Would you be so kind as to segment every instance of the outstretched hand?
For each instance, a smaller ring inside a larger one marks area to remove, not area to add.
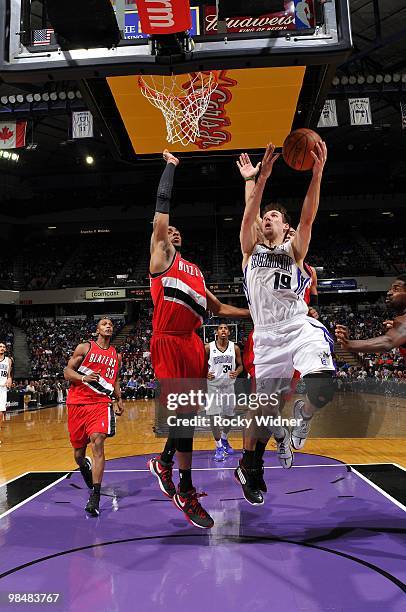
[[[275,144],[274,146],[271,142],[267,147],[263,158],[261,164],[261,168],[260,175],[268,179],[271,174],[273,169],[273,165],[280,155],[280,153],[274,154],[275,148]]]
[[[163,152],[163,157],[166,162],[174,164],[176,167],[180,162],[178,161],[180,160],[168,151],[170,150],[165,149]]]
[[[321,176],[327,159],[327,149],[325,141],[321,141],[316,143],[314,150],[310,152],[312,157],[314,158],[313,172],[313,176]]]
[[[241,175],[244,179],[254,178],[260,170],[261,164],[260,162],[254,167],[248,154],[246,153],[242,153],[237,161],[237,165],[240,171]]]
[[[347,327],[339,324],[337,324],[335,329],[335,333],[337,340],[341,347],[342,348],[347,348],[350,341],[349,335],[349,331]]]

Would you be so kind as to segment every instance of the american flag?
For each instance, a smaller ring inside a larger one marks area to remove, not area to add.
[[[51,44],[51,37],[54,33],[54,29],[42,29],[40,30],[34,30],[33,33],[33,46],[38,46],[42,45],[42,46]]]

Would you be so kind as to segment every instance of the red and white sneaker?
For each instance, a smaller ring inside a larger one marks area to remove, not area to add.
[[[173,482],[172,477],[172,470],[173,462],[165,463],[161,461],[160,457],[154,457],[148,461],[147,466],[151,472],[158,480],[159,486],[162,492],[168,497],[173,498],[176,492],[176,488]]]
[[[178,509],[182,511],[189,522],[195,526],[204,529],[209,529],[213,527],[214,523],[213,519],[201,505],[198,498],[206,495],[206,493],[197,493],[195,488],[186,493],[180,493],[179,488],[178,491],[173,497],[173,502]]]

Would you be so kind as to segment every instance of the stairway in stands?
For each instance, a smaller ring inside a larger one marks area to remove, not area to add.
[[[24,289],[24,269],[23,256],[17,253],[14,258],[13,265],[13,285],[12,289],[17,291]]]
[[[20,327],[13,327],[14,339],[13,347],[14,365],[14,378],[29,378],[31,375],[31,363],[29,350],[25,332]]]
[[[111,343],[115,348],[119,350],[124,344],[126,337],[131,334],[131,332],[135,329],[135,325],[136,324],[132,323],[130,324],[126,324],[114,338]]]
[[[334,352],[338,361],[347,363],[351,366],[356,366],[358,367],[363,364],[361,359],[358,355],[341,348],[339,344],[335,342]]]
[[[76,249],[74,249],[71,255],[59,271],[54,278],[50,278],[44,287],[47,289],[54,289],[63,286],[63,280],[72,273],[75,268],[76,262],[81,260],[86,250],[86,244],[82,244]]]
[[[386,262],[382,256],[370,243],[362,234],[357,233],[355,238],[361,246],[363,251],[366,253],[373,262],[376,267],[377,274],[380,271],[382,271],[384,276],[393,276],[397,274],[397,269],[391,264]]]

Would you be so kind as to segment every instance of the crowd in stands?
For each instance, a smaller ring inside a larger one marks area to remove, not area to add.
[[[92,319],[75,319],[52,320],[46,319],[23,320],[21,324],[26,334],[30,354],[31,374],[34,379],[46,379],[54,377],[63,377],[63,370],[75,347],[80,343],[94,337],[96,322]],[[116,334],[123,325],[123,319],[113,321]]]
[[[14,289],[14,263],[12,258],[5,253],[2,257],[0,272],[0,289],[5,289],[7,290]]]
[[[141,233],[110,232],[91,235],[47,236],[26,239],[18,254],[20,264],[15,268],[13,257],[7,254],[3,260],[0,275],[0,288],[7,289],[16,288],[32,290],[85,286],[119,286],[147,284],[149,228],[147,232]],[[312,243],[306,260],[312,265],[321,269],[318,277],[323,278],[400,273],[406,269],[406,238],[399,236],[399,226],[368,226],[368,236],[355,226],[336,225],[337,221],[329,223],[318,221],[314,229]],[[213,229],[197,233],[186,231],[183,240],[183,254],[185,258],[198,264],[202,270],[207,281],[229,281],[241,276],[241,255],[238,229],[222,229],[216,233]]]
[[[76,345],[85,340],[91,338],[95,331],[95,323],[94,319],[73,318],[60,320],[48,319],[22,320],[22,326],[26,332],[30,355],[32,381],[16,382],[16,390],[27,393],[27,389],[36,397],[41,396],[43,404],[66,396],[67,383],[63,378],[63,370]],[[343,391],[365,390],[364,391],[401,395],[406,393],[406,365],[398,350],[381,355],[370,354],[355,356],[351,363],[347,363],[338,357],[338,383]],[[135,326],[117,349],[122,354],[121,384],[122,394],[125,399],[148,399],[154,396],[156,386],[149,348],[152,329],[152,307],[145,304],[141,307]],[[383,321],[391,318],[383,299],[374,304],[360,304],[356,307],[339,304],[332,304],[320,308],[320,318],[330,330],[333,336],[335,326],[337,322],[348,325],[352,339],[368,338],[382,334],[384,330]],[[13,338],[13,328],[4,317],[0,322],[0,337],[4,337],[11,351]],[[239,322],[237,341],[243,349],[248,330],[245,323]],[[217,320],[215,318],[207,321],[208,326],[204,337],[205,341],[211,341]],[[124,322],[122,319],[115,321],[115,333],[119,332]]]
[[[13,350],[13,346],[14,336],[13,327],[6,317],[0,317],[0,341],[6,343],[8,355],[12,355]]]
[[[145,285],[148,271],[146,262],[145,269],[140,269],[140,256],[145,257],[145,253],[149,253],[149,244],[145,235],[121,233],[123,234],[102,234],[94,236],[82,236],[77,251],[64,274],[60,277],[59,286],[63,288],[67,287],[88,286],[98,287],[109,286],[124,286],[128,284],[139,285]]]
[[[11,390],[23,395],[25,404],[33,403],[37,406],[41,406],[58,404],[60,405],[65,403],[69,383],[62,378],[45,378],[47,379],[31,380],[25,379],[27,380],[14,381]]]

